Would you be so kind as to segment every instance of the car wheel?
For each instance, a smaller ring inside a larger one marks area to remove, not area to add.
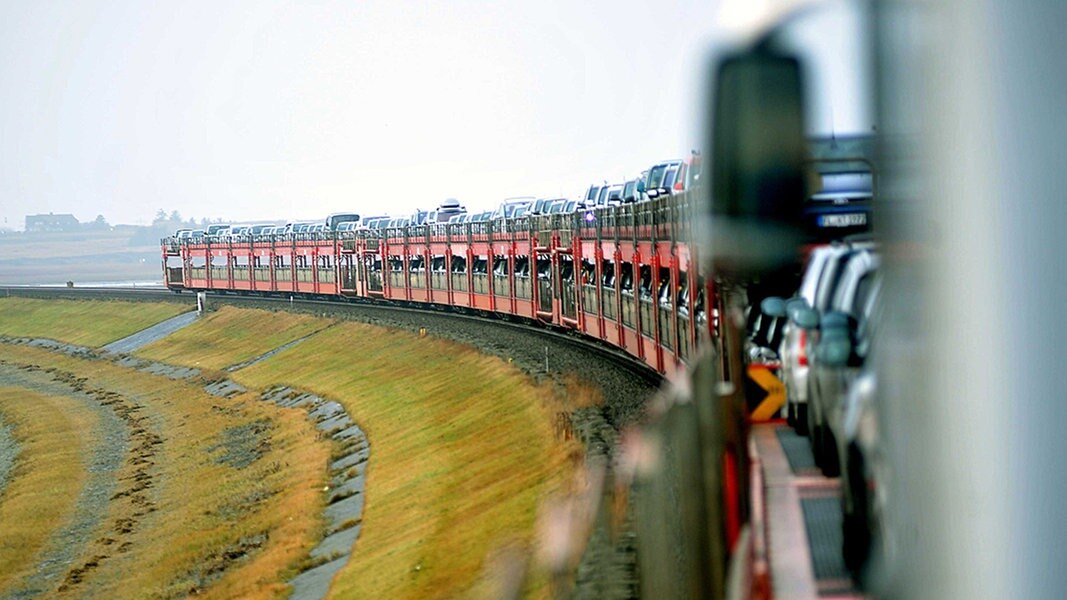
[[[796,432],[800,435],[805,436],[809,435],[809,428],[808,407],[807,403],[799,403],[795,405],[796,414],[795,421],[795,426]]]
[[[840,475],[840,463],[836,440],[833,430],[828,426],[825,425],[821,428],[820,439],[821,448],[820,453],[822,461],[820,465],[823,474],[827,477],[836,477]]]
[[[849,448],[846,478],[842,485],[848,486],[851,497],[851,510],[843,506],[843,535],[842,552],[845,565],[856,581],[862,585],[866,566],[870,556],[872,544],[871,525],[869,517],[868,492],[864,471],[863,458],[858,449],[853,446]]]
[[[824,458],[823,455],[823,428],[809,421],[811,432],[809,433],[808,440],[811,444],[811,454],[815,461],[815,466],[822,470]]]
[[[806,421],[808,425],[809,439],[814,461],[817,466],[821,466],[822,462],[822,447],[821,443],[822,433],[822,428],[815,422],[815,412],[809,404],[806,414]]]

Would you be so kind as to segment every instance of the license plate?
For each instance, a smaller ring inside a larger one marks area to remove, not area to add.
[[[819,217],[819,225],[822,227],[839,227],[862,226],[867,224],[867,213],[852,213],[850,214],[835,214],[823,215]]]

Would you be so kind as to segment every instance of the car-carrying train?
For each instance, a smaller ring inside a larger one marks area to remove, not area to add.
[[[639,203],[564,214],[504,218],[478,223],[438,223],[386,229],[190,238],[166,237],[162,242],[163,279],[169,289],[323,298],[352,298],[432,305],[523,318],[575,331],[618,347],[658,372],[669,376],[683,368],[698,346],[716,332],[717,317],[712,280],[701,275],[690,234],[690,198],[694,191]]]

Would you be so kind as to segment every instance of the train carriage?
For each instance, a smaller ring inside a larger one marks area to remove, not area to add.
[[[709,279],[700,272],[688,228],[689,194],[662,197],[650,202],[562,214],[537,215],[472,223],[437,223],[373,230],[361,229],[162,240],[164,283],[173,290],[200,290],[366,299],[437,305],[524,318],[575,331],[620,348],[662,374],[672,375],[690,360],[701,341],[716,337],[715,296]]]

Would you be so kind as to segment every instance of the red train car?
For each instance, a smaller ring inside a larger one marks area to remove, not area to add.
[[[433,224],[391,229],[162,240],[165,285],[174,290],[209,290],[322,297],[342,296],[447,306],[525,318],[576,331],[620,348],[667,376],[683,368],[700,344],[716,337],[717,314],[711,280],[701,274],[689,230],[689,194],[679,194],[648,202],[577,213],[523,217],[465,224]]]

